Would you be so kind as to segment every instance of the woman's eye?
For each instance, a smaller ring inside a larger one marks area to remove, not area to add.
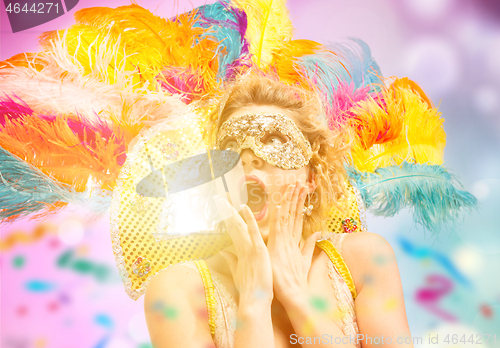
[[[272,136],[267,137],[265,141],[265,145],[278,145],[282,144],[286,142],[282,137],[274,135],[270,135]]]
[[[224,150],[236,150],[238,145],[236,141],[232,140],[226,142],[223,147]]]

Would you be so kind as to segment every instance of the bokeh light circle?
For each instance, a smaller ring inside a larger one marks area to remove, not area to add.
[[[139,343],[148,342],[150,338],[148,330],[146,323],[145,316],[143,312],[139,312],[130,319],[128,323],[128,334],[135,342]]]
[[[447,41],[436,37],[426,37],[410,45],[406,54],[405,65],[405,70],[411,78],[415,80],[433,97],[432,95],[452,92],[457,86],[460,76],[460,62],[459,55],[456,48]]]
[[[500,34],[496,34],[498,35],[491,36],[488,41],[484,48],[484,52],[486,59],[487,67],[489,71],[496,73],[497,77],[500,77]]]
[[[500,215],[497,208],[500,207],[500,179],[493,178],[479,180],[472,184],[472,193],[475,194],[479,201],[478,211],[473,211],[465,216],[463,222],[457,226],[457,231],[458,235],[465,244],[472,247],[485,254],[496,254],[500,253]]]
[[[475,90],[473,97],[474,97],[474,101],[476,108],[484,114],[488,115],[495,112],[498,112],[499,103],[498,101],[498,97],[500,94],[500,90],[498,90],[493,86],[481,86]]]
[[[107,348],[135,348],[135,345],[131,342],[128,340],[118,337],[114,337],[110,339],[110,341],[104,346]]]
[[[74,218],[70,218],[65,220],[59,225],[58,230],[58,235],[61,242],[67,245],[71,246],[79,244],[82,240],[85,233],[85,229],[82,223],[78,220]]]
[[[481,253],[477,250],[469,247],[461,247],[454,251],[452,257],[454,263],[459,269],[461,271],[467,275],[472,276],[482,272],[485,266],[485,262],[484,258]]]
[[[406,0],[406,3],[413,12],[426,19],[430,18],[434,18],[441,17],[448,13],[449,13],[450,6],[451,0]]]

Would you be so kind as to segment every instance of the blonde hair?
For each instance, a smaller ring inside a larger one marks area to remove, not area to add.
[[[344,196],[345,184],[345,171],[343,165],[347,144],[341,133],[330,130],[321,120],[323,109],[319,98],[316,94],[297,87],[288,86],[269,77],[254,76],[240,79],[230,86],[223,100],[211,114],[207,134],[213,147],[214,145],[218,129],[227,118],[240,108],[253,105],[266,105],[278,107],[288,111],[288,114],[311,144],[313,155],[307,166],[311,171],[315,173],[318,184],[311,196],[310,200],[314,207],[311,216],[304,215],[304,226],[303,235],[306,237],[317,231],[326,231],[325,219],[332,208],[342,209],[337,203],[340,198]]]

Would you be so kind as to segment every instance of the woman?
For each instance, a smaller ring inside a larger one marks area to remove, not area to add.
[[[342,163],[345,146],[339,134],[334,134],[315,117],[321,110],[318,101],[306,92],[286,86],[267,78],[247,78],[236,84],[229,93],[226,103],[220,106],[218,123],[217,144],[220,149],[239,151],[249,190],[249,203],[240,207],[233,207],[226,198],[215,198],[217,209],[232,216],[223,222],[234,244],[204,262],[184,263],[160,273],[149,283],[145,298],[145,310],[148,327],[154,347],[210,347],[215,343],[215,347],[288,347],[298,345],[316,347],[371,347],[384,342],[387,347],[412,347],[401,343],[410,333],[406,317],[402,288],[395,256],[390,244],[375,233],[323,234],[332,243],[318,242],[321,232],[326,230],[324,223],[325,213],[342,193]],[[154,308],[160,304],[175,304],[177,316],[170,319],[158,316]],[[312,197],[317,198],[311,212],[303,205]],[[289,159],[280,151],[288,147],[292,155]]]

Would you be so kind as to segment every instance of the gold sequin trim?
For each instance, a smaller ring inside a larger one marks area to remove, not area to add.
[[[215,307],[216,303],[214,290],[214,286],[212,280],[211,274],[205,261],[203,260],[195,260],[194,262],[199,271],[204,286],[207,305],[208,317],[209,325],[212,336],[215,334],[215,318],[216,312]]]
[[[356,299],[357,295],[354,282],[351,275],[349,270],[344,260],[340,254],[334,246],[329,240],[324,240],[317,242],[317,246],[321,248],[328,256],[342,276],[345,282],[348,286],[354,299]]]

